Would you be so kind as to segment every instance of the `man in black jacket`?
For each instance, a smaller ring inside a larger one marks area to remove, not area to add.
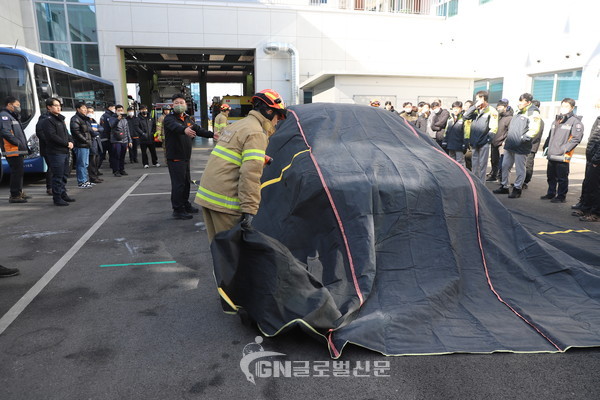
[[[508,99],[502,99],[497,103],[498,121],[498,129],[491,142],[490,152],[491,154],[491,165],[492,169],[486,180],[487,181],[492,181],[501,180],[502,175],[501,166],[502,159],[501,156],[501,149],[507,136],[510,123],[514,114],[513,110],[508,104]]]
[[[89,181],[88,169],[91,143],[91,139],[89,119],[87,116],[87,105],[83,102],[78,102],[76,105],[76,114],[71,118],[70,125],[70,130],[74,143],[75,165],[78,184],[78,188],[87,189],[93,187]]]
[[[141,104],[138,117],[140,144],[142,156],[142,162],[145,168],[149,168],[147,150],[150,152],[152,165],[156,167],[160,167],[154,142],[154,134],[156,131],[156,125],[154,119],[149,115],[147,106]]]
[[[111,133],[110,118],[117,118],[116,109],[116,105],[113,103],[108,103],[105,109],[105,113],[101,117],[99,122],[103,130],[100,136],[103,147],[98,168],[100,168],[103,161],[110,157],[112,152],[112,144],[110,140]]]
[[[173,217],[177,219],[192,219],[192,213],[196,213],[200,211],[189,202],[190,182],[190,162],[192,150],[192,144],[193,140],[197,135],[209,138],[213,138],[213,132],[204,129],[193,122],[188,114],[186,114],[187,106],[185,98],[182,94],[177,94],[172,97],[173,103],[173,113],[166,116],[163,122],[165,137],[165,153],[171,181],[171,200],[173,211]]]
[[[58,206],[66,206],[75,200],[68,196],[66,192],[66,185],[69,172],[69,153],[73,146],[73,140],[67,129],[64,116],[60,114],[61,108],[61,104],[59,100],[55,98],[50,98],[46,100],[46,106],[50,114],[47,118],[43,120],[41,127],[46,145],[46,156],[49,162],[49,166],[52,170],[52,192],[54,204]]]
[[[535,156],[540,146],[543,133],[545,126],[544,121],[542,118],[540,121],[540,132],[532,141],[532,148],[530,153],[527,157],[526,164],[526,175],[524,183],[523,188],[526,189],[533,176],[534,165],[535,161]],[[539,100],[532,100],[532,104],[539,109],[541,104]]]
[[[12,96],[8,96],[4,102],[4,108],[0,113],[0,137],[4,155],[11,169],[10,180],[10,192],[9,203],[23,203],[27,202],[27,197],[23,192],[24,158],[29,152],[26,137],[22,126],[20,122],[20,101]]]
[[[435,101],[431,103],[431,128],[434,133],[435,131],[435,139],[438,145],[442,146],[443,141],[447,124],[450,117],[448,110],[442,109],[440,101]]]
[[[579,203],[571,207],[577,210],[573,212],[573,215],[580,216],[580,220],[588,222],[600,222],[600,117],[597,117],[591,130],[586,149],[586,165],[584,181],[583,180],[581,197]]]

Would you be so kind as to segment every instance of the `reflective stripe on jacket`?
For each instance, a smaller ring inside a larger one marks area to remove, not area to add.
[[[227,123],[227,118],[222,112],[217,115],[217,116],[215,120],[214,131],[215,135],[220,135],[222,132],[225,127],[226,129]]]
[[[530,104],[529,106],[517,112],[513,117],[510,123],[507,136],[504,147],[505,150],[512,151],[518,154],[530,154],[532,146],[532,141],[540,132],[541,117],[538,108]]]
[[[265,152],[268,142],[268,138],[274,131],[270,121],[253,109],[247,117],[226,127],[222,132],[217,145],[213,150],[201,179],[195,201],[199,205],[219,212],[236,215],[243,213],[256,214],[258,210],[261,197],[260,188],[260,181],[264,166]]]

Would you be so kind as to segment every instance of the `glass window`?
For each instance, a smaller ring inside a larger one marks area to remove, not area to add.
[[[100,63],[99,59],[98,46],[95,44],[71,44],[72,51],[73,63],[73,67],[89,73],[94,74],[100,76]]]
[[[35,111],[33,100],[33,90],[27,67],[26,60],[20,56],[0,54],[0,98],[3,99],[10,95],[18,99],[21,104],[21,121],[25,127],[32,118]]]
[[[68,5],[67,8],[71,41],[78,42],[97,42],[96,18],[94,6],[78,5]]]
[[[53,41],[65,41],[67,40],[65,8],[64,4],[40,3],[36,3],[36,13],[40,38],[40,40]]]
[[[533,97],[541,102],[544,101],[553,101],[554,78],[554,74],[550,74],[548,75],[542,75],[533,77],[533,82],[532,93]]]
[[[41,45],[41,52],[50,56],[61,60],[65,62],[70,65],[71,63],[71,56],[68,44],[66,43],[48,43],[42,42]]]
[[[68,4],[69,3],[77,3],[94,4],[94,0],[66,0]]]
[[[491,0],[479,0],[479,3],[480,5],[483,4],[493,1]]]
[[[578,101],[580,87],[582,70],[578,70],[576,71],[570,71],[557,74],[557,86],[555,100],[560,101],[565,98],[571,98]]]
[[[503,87],[503,79],[499,79],[494,80],[489,81],[489,103],[496,103],[502,99]]]
[[[38,99],[40,105],[40,109],[42,112],[46,110],[45,100],[50,97],[49,94],[52,93],[46,67],[35,63],[34,69],[34,73]]]
[[[64,98],[72,98],[70,79],[69,75],[59,71],[51,70],[51,78],[53,85],[54,93],[58,96]]]

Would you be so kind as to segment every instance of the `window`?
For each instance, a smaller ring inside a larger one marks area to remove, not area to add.
[[[479,4],[481,5],[492,1],[493,0],[479,0]]]
[[[50,88],[50,84],[46,67],[42,66],[38,64],[34,64],[34,73],[37,92],[40,109],[43,113],[45,109],[46,111],[45,100],[51,96],[47,95],[52,92]]]
[[[499,78],[497,79],[490,79],[475,81],[474,84],[474,90],[473,95],[479,91],[484,90],[489,92],[489,96],[488,101],[490,104],[494,104],[498,102],[502,98],[503,88],[503,78]]]
[[[46,54],[64,61],[72,67],[100,76],[100,70],[95,0],[54,0],[50,1],[34,0],[38,27],[41,51]]]
[[[437,0],[438,5],[436,7],[436,15],[441,16],[450,17],[454,16],[458,14],[458,0]]]
[[[572,70],[563,72],[546,74],[533,76],[532,87],[532,93],[535,99],[548,102],[551,101],[560,101],[564,98],[571,98],[578,101],[581,80],[582,70]]]
[[[21,104],[21,121],[24,126],[27,126],[33,116],[34,111],[33,90],[25,59],[19,56],[4,54],[0,54],[0,99],[4,99],[9,95],[13,96],[19,100]]]

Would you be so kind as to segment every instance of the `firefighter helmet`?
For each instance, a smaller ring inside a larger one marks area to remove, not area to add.
[[[271,89],[265,89],[255,94],[252,98],[252,102],[255,108],[261,108],[260,106],[266,105],[269,108],[274,109],[281,119],[285,119],[287,113],[285,104],[282,99],[280,95],[275,91]],[[263,113],[267,118],[269,117]]]
[[[223,104],[220,106],[220,110],[223,111],[230,111],[231,109],[231,107],[227,104]]]
[[[370,106],[375,107],[380,107],[380,102],[377,100],[371,100],[370,102]]]

